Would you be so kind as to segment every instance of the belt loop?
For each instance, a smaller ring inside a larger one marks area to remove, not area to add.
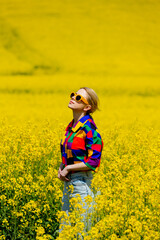
[[[71,180],[71,174],[69,173],[66,177]]]
[[[91,176],[90,175],[90,171],[85,172],[87,173],[87,177]]]

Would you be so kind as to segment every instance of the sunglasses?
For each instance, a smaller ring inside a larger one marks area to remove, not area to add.
[[[75,96],[75,100],[78,102],[82,101],[87,104],[90,104],[88,102],[82,95],[74,93],[73,91],[70,95],[70,98],[73,98],[71,97]]]

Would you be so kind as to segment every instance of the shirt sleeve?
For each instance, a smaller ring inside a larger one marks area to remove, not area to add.
[[[100,166],[100,162],[102,153],[103,145],[103,141],[100,134],[99,134],[98,130],[93,127],[92,128],[92,124],[91,127],[88,127],[87,125],[86,132],[86,140],[85,138],[86,146],[87,156],[84,163],[90,168],[95,171],[97,171],[99,166]]]

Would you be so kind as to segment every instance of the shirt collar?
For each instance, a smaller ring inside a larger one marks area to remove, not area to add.
[[[66,129],[66,131],[70,128],[72,128],[72,131],[75,132],[81,127],[85,124],[86,121],[89,121],[97,128],[95,124],[91,115],[89,114],[88,114],[84,116],[80,119],[79,120],[73,127],[73,123],[74,119],[70,122]]]

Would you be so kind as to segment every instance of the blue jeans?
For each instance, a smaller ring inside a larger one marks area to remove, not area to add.
[[[89,195],[92,197],[93,200],[94,195],[91,189],[91,182],[93,178],[92,171],[88,171],[84,172],[77,172],[72,174],[68,174],[67,177],[71,180],[68,182],[64,181],[64,188],[62,200],[62,211],[65,211],[68,216],[70,211],[71,213],[72,209],[70,205],[70,199],[73,199],[71,198],[76,197],[76,194],[79,194],[81,198],[83,205],[84,210],[85,208],[85,213],[82,214],[82,218],[85,225],[85,227],[84,231],[88,231],[90,229],[91,225],[91,219],[87,220],[87,214],[92,212],[93,208],[93,203],[91,203],[89,208],[88,209],[88,205],[85,201],[85,197]],[[71,192],[70,190],[70,186],[71,186],[73,190]],[[60,228],[59,231],[60,232],[64,229]]]

